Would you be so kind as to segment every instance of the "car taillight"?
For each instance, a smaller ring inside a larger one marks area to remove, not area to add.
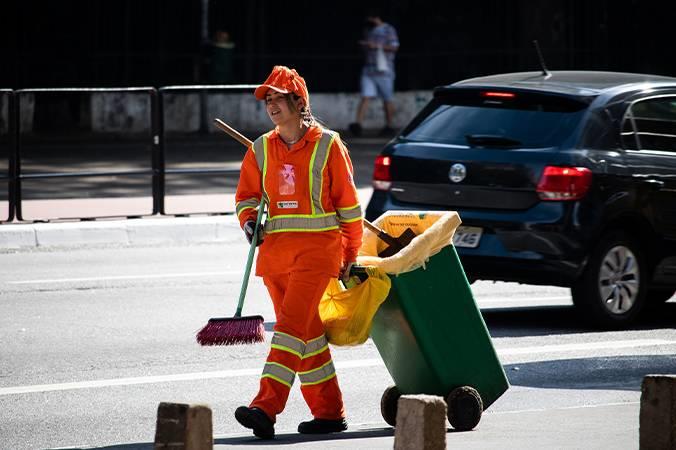
[[[390,156],[378,155],[375,160],[374,170],[373,175],[373,185],[374,189],[379,190],[389,190],[391,186],[391,174],[390,172],[391,160]]]
[[[582,198],[588,191],[592,181],[592,173],[590,169],[582,167],[568,167],[546,166],[538,183],[536,190],[541,200],[549,201],[576,200]]]

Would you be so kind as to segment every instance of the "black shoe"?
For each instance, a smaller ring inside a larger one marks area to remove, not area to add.
[[[361,123],[354,122],[356,123],[350,123],[348,127],[352,135],[357,136],[361,136],[362,132],[362,128],[360,124]]]
[[[326,419],[313,419],[313,420],[299,423],[298,432],[304,434],[323,434],[346,431],[348,427],[347,423],[345,419],[330,420]]]
[[[386,126],[379,132],[379,136],[383,137],[392,136],[394,135],[396,130],[395,129],[388,126]]]
[[[249,408],[245,406],[241,406],[236,409],[235,413],[235,417],[238,422],[245,427],[253,430],[254,435],[262,439],[270,439],[274,438],[274,424],[270,418],[261,410],[257,408]]]

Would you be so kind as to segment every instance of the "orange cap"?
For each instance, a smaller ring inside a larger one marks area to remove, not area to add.
[[[309,106],[309,95],[305,81],[298,73],[295,69],[291,69],[285,66],[274,66],[270,74],[263,84],[256,88],[254,94],[258,100],[263,100],[269,88],[283,94],[293,93],[304,99],[306,105]]]

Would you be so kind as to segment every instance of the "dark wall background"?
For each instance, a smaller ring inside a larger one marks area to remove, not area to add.
[[[676,40],[666,2],[649,1],[573,0],[511,0],[431,1],[395,0],[383,3],[384,18],[398,29],[401,45],[397,60],[397,90],[427,89],[468,77],[511,71],[537,70],[539,64],[531,40],[539,39],[549,70],[588,69],[644,72],[676,76],[676,58],[671,57]],[[0,88],[61,87],[157,86],[206,82],[206,53],[202,35],[203,1],[195,0],[3,0],[0,11]],[[233,83],[257,83],[263,80],[274,63],[295,66],[308,81],[312,91],[357,91],[361,54],[356,42],[363,32],[365,1],[326,1],[208,0],[208,26],[210,34],[217,29],[229,30],[236,45],[234,53],[235,73]]]

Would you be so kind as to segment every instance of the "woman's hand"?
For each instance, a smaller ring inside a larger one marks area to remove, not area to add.
[[[243,230],[245,233],[248,242],[251,244],[253,236],[255,231],[257,231],[257,241],[256,246],[258,246],[262,243],[264,239],[264,235],[263,228],[262,224],[259,224],[258,229],[259,230],[255,230],[256,226],[256,222],[252,220],[248,220],[244,225]]]
[[[355,261],[351,261],[349,262],[344,262],[342,266],[341,267],[339,274],[339,279],[344,282],[342,283],[347,283],[349,279],[350,275],[350,271],[352,267],[356,262]]]

